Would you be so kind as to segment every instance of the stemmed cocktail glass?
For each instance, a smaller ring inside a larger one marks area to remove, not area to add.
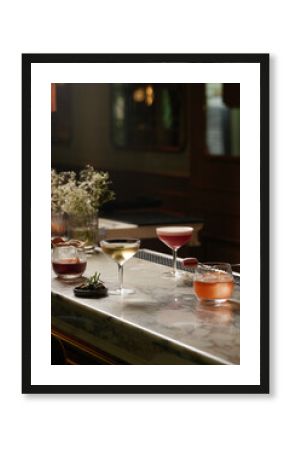
[[[170,277],[177,277],[178,273],[176,265],[177,256],[177,252],[179,248],[186,244],[191,240],[193,231],[193,227],[181,226],[171,226],[167,227],[158,227],[156,230],[157,235],[160,240],[173,251],[173,264],[172,271],[164,275]]]
[[[104,253],[111,258],[116,262],[118,266],[118,270],[119,288],[109,291],[110,294],[115,294],[119,295],[130,294],[134,293],[134,289],[127,289],[123,288],[123,267],[124,263],[134,256],[139,249],[140,245],[140,240],[136,239],[110,239],[106,240],[103,240],[99,243]]]

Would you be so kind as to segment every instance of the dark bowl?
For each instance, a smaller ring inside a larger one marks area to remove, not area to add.
[[[108,296],[108,289],[104,286],[96,288],[86,288],[76,287],[74,288],[74,292],[75,296],[85,298],[102,298]]]

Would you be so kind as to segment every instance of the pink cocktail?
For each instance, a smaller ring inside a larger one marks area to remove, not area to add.
[[[177,250],[181,247],[186,244],[191,240],[193,231],[193,227],[181,226],[173,226],[169,227],[160,227],[156,229],[157,236],[163,243],[173,250],[173,271],[171,275],[175,277],[177,275],[176,266]]]
[[[157,233],[159,239],[171,249],[178,249],[190,241],[192,236],[193,229],[190,227],[164,227],[156,229]]]

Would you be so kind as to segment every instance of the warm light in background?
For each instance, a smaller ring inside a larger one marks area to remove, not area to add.
[[[143,102],[145,98],[145,92],[143,88],[138,88],[134,90],[133,95],[133,100],[136,102]]]
[[[133,93],[133,100],[138,103],[139,103],[146,102],[144,103],[148,106],[151,106],[154,100],[154,91],[152,86],[150,85],[148,85],[145,89],[140,87],[140,88],[135,89]]]
[[[51,112],[56,112],[56,85],[55,83],[51,83]]]
[[[154,100],[154,91],[152,86],[148,85],[146,88],[145,93],[146,91],[145,103],[149,106],[151,106]]]

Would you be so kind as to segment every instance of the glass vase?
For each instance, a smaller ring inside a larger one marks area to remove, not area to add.
[[[52,212],[51,215],[51,237],[62,237],[66,235],[66,220],[65,215],[61,212]]]
[[[69,239],[76,239],[85,242],[85,250],[93,250],[97,243],[99,234],[98,231],[98,212],[90,215],[68,215],[67,222],[67,233]]]

